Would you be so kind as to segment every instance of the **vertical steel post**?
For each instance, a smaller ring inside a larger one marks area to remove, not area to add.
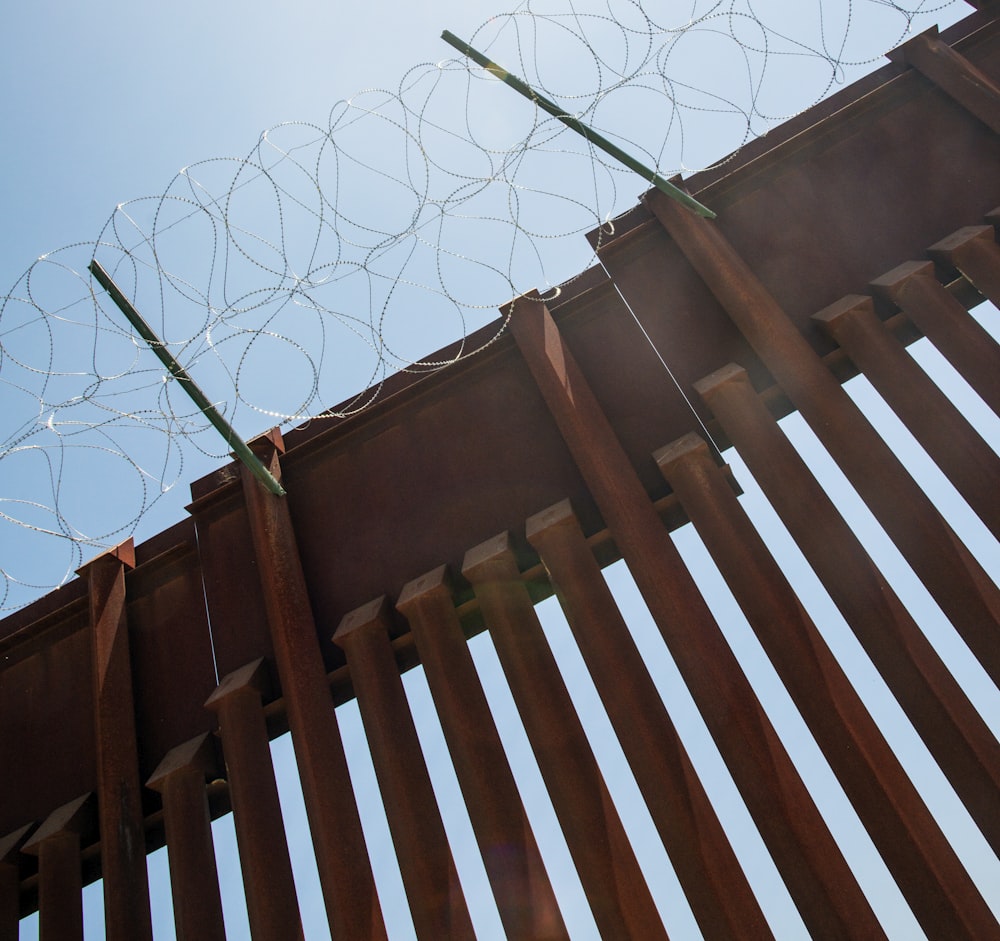
[[[20,871],[19,860],[21,848],[33,828],[32,824],[24,826],[0,839],[0,941],[18,941],[19,934],[20,902]]]
[[[352,794],[349,771],[320,649],[287,499],[264,489],[247,466],[240,464],[240,472],[270,631],[331,931],[334,937],[361,941],[378,941],[385,938],[384,924],[356,804],[345,797]],[[281,481],[280,453],[284,450],[279,430],[275,430],[253,442],[274,480]]]
[[[82,877],[80,851],[82,834],[91,834],[95,829],[93,794],[87,794],[53,811],[23,846],[23,852],[38,856],[39,928],[39,941],[83,941]]]
[[[395,606],[408,620],[499,910],[508,937],[533,941],[568,941],[568,935],[531,829],[448,587],[446,569],[442,566],[404,586]]]
[[[753,390],[745,370],[733,364],[699,381],[694,387],[714,413],[790,533],[905,712],[996,852],[1000,853],[1000,816],[996,812],[996,796],[1000,787],[1000,745],[973,704],[867,554],[858,539]]]
[[[977,392],[994,411],[1000,414],[1000,348],[990,335],[941,284],[935,276],[933,262],[909,262],[896,267],[871,283],[872,290],[899,307]]]
[[[517,300],[511,319],[511,331],[566,442],[714,738],[776,864],[814,939],[884,938],[877,919],[686,568],[588,384],[542,301],[530,296]]]
[[[88,580],[97,755],[98,803],[101,834],[101,858],[104,894],[106,935],[108,941],[152,941],[152,932],[141,791],[126,607],[125,572],[135,565],[133,545],[131,539],[78,570]]]
[[[147,782],[147,786],[162,795],[176,936],[177,941],[225,941],[226,936],[208,803],[205,789],[206,777],[216,777],[218,771],[214,736],[206,733],[169,751]]]
[[[257,660],[227,675],[206,702],[205,706],[217,715],[222,742],[250,925],[253,941],[302,941],[303,933],[262,705],[262,692],[268,685],[265,661]]]
[[[683,505],[791,697],[928,937],[987,938],[1000,929],[990,910],[827,645],[803,608],[710,454],[706,442],[696,434],[688,434],[653,456]]]
[[[457,941],[474,941],[475,935],[443,824],[389,638],[387,602],[384,596],[344,616],[332,639],[345,653],[355,694],[359,706],[417,937],[423,941],[436,941],[445,937]]]
[[[844,349],[995,536],[1000,539],[1000,501],[996,498],[1000,483],[1000,459],[960,412],[877,318],[871,297],[851,295],[813,315],[813,319]]]
[[[472,583],[501,664],[599,930],[604,940],[666,938],[666,933],[553,656],[547,644],[505,533],[470,550],[465,557],[462,574]]]
[[[676,731],[568,501],[564,501],[527,520],[527,538],[540,555],[555,588],[567,620],[606,709],[644,799],[704,937],[715,939],[770,938],[771,932],[715,812]]]
[[[838,464],[973,652],[995,680],[1000,679],[1000,645],[995,643],[1000,617],[1000,591],[885,443],[716,225],[689,213],[677,211],[676,204],[652,191],[643,198]]]

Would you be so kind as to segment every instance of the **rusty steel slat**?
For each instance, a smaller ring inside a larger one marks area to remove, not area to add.
[[[897,305],[977,392],[994,411],[1000,414],[1000,348],[990,335],[941,284],[935,276],[933,262],[908,262],[896,267],[873,281],[870,286],[874,292]]]
[[[930,247],[927,251],[933,259],[944,266],[955,268],[987,298],[995,305],[1000,305],[1000,246],[996,242],[994,226],[990,225],[965,227]]]
[[[152,928],[146,863],[138,748],[126,606],[125,572],[136,563],[131,539],[81,568],[79,573],[88,580],[97,765],[97,788],[101,841],[101,869],[103,880],[106,937],[111,941],[152,941]]]
[[[654,459],[679,498],[774,667],[911,908],[928,937],[984,939],[1000,935],[999,925],[848,679],[791,588],[700,436],[690,433],[654,454]]]
[[[895,62],[904,62],[917,70],[958,103],[994,131],[1000,133],[1000,87],[988,76],[953,48],[939,38],[937,27],[933,27],[889,52],[886,57]]]
[[[395,605],[409,623],[500,914],[508,938],[529,941],[565,941],[569,938],[532,832],[448,587],[445,565],[405,585]]]
[[[469,550],[464,559],[462,574],[471,582],[587,898],[601,937],[607,941],[668,937],[552,653],[546,641],[505,533]]]
[[[222,742],[251,932],[253,941],[302,941],[303,933],[262,705],[262,691],[267,688],[266,666],[263,660],[257,660],[225,676],[204,705],[216,714]]]
[[[835,940],[884,937],[883,930],[686,568],[547,309],[536,297],[519,298],[511,319],[511,330],[660,631],[813,938]]]
[[[214,735],[204,734],[169,751],[147,782],[147,786],[162,796],[176,937],[180,941],[225,941],[226,937],[208,802],[205,789],[206,778],[219,776]]]
[[[20,850],[33,828],[33,824],[28,824],[0,839],[0,941],[18,941],[20,909]]]
[[[19,868],[16,860],[0,859],[0,941],[18,941],[19,927],[19,909],[20,887]]]
[[[993,848],[1000,854],[1000,815],[996,813],[1000,778],[1000,745],[981,716],[867,554],[863,546],[758,397],[745,370],[733,364],[698,382],[695,388],[714,413],[786,527],[886,683]]]
[[[868,296],[850,295],[812,316],[848,354],[995,536],[1000,539],[1000,501],[996,497],[1000,484],[1000,458],[881,322],[875,314],[873,300]]]
[[[356,804],[343,796],[352,794],[349,771],[332,698],[329,689],[288,504],[291,497],[279,497],[262,487],[250,469],[240,464],[243,489],[278,674],[292,738],[330,929],[334,937],[363,941],[378,941],[385,938],[385,929]],[[284,447],[278,429],[252,443],[275,479],[281,480],[280,454]]]
[[[442,938],[473,941],[475,934],[449,846],[446,833],[389,638],[388,603],[384,596],[345,615],[332,638],[345,653],[365,731],[417,936],[422,941],[435,941]]]
[[[38,913],[39,941],[83,941],[82,882],[79,837],[75,834],[62,833],[48,838],[39,844],[37,851],[38,861],[39,909]]]
[[[1000,613],[1000,591],[957,537],[924,493],[732,246],[717,226],[690,213],[676,214],[671,200],[658,200],[655,192],[643,198],[767,366],[771,373],[835,460],[962,637],[994,680],[1000,679],[1000,646],[996,642]]]
[[[687,898],[704,937],[714,939],[771,938],[771,931],[676,730],[567,500],[527,520],[526,535],[548,571],[569,624]]]
[[[87,794],[54,810],[24,844],[22,851],[38,857],[39,929],[39,941],[83,941],[82,873],[80,852],[81,837],[97,835],[93,794]]]

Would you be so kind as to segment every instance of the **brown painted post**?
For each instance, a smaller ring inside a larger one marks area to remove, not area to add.
[[[935,276],[933,262],[909,262],[899,266],[872,282],[871,288],[903,310],[907,316],[962,375],[992,409],[1000,415],[1000,348],[990,335],[941,284]]]
[[[82,835],[91,835],[96,828],[93,794],[87,794],[53,811],[23,846],[22,851],[38,857],[39,915],[39,941],[83,941],[82,880],[80,851]]]
[[[417,937],[424,941],[475,939],[475,934],[463,894],[390,641],[387,600],[382,597],[345,615],[332,639],[344,650],[367,738]]]
[[[837,939],[885,937],[877,919],[680,557],[600,407],[542,301],[529,297],[517,300],[510,328],[557,424],[705,720],[775,862],[813,938]]]
[[[257,660],[227,675],[205,703],[217,716],[223,747],[251,932],[254,941],[301,941],[303,934],[262,705],[262,692],[268,687],[266,666],[263,660]]]
[[[996,642],[1000,613],[1000,591],[957,537],[903,466],[715,224],[698,217],[653,190],[644,199],[838,464],[957,630],[994,680],[1000,680],[1000,646]]]
[[[395,606],[409,622],[485,866],[508,938],[530,941],[567,941],[568,935],[531,829],[452,599],[445,566],[441,567],[405,585]]]
[[[714,810],[680,740],[626,624],[592,554],[568,500],[561,502],[526,521],[527,539],[539,553],[554,586],[568,622],[703,935],[713,939],[770,938],[771,932]]]
[[[999,925],[838,663],[800,603],[712,457],[703,438],[690,433],[653,456],[684,507],[795,704],[928,937],[983,939],[1000,933]]]
[[[97,760],[98,797],[106,936],[109,941],[151,941],[152,935],[141,791],[126,608],[125,572],[135,567],[135,555],[131,539],[79,569],[80,574],[88,579]]]
[[[850,295],[812,316],[829,335],[844,349],[995,536],[1000,539],[1000,501],[996,497],[1000,484],[1000,459],[965,418],[877,318],[871,297]]]
[[[931,257],[943,265],[954,267],[987,298],[995,305],[1000,305],[1000,246],[996,241],[993,225],[964,227],[948,237],[934,244],[928,251]]]
[[[170,750],[147,782],[147,786],[162,795],[176,935],[178,941],[225,941],[226,936],[208,803],[205,788],[206,780],[219,776],[214,735],[204,734]]]
[[[33,828],[33,824],[28,824],[0,839],[0,941],[18,941],[20,909],[20,869],[19,860],[21,848]]]
[[[890,60],[911,65],[968,111],[979,119],[994,131],[1000,133],[1000,87],[987,75],[975,66],[967,59],[939,38],[937,27],[933,27],[886,54]]]
[[[345,752],[319,646],[288,503],[292,496],[279,497],[267,491],[246,466],[241,465],[242,482],[273,645],[331,932],[335,938],[349,938],[353,941],[378,941],[385,938],[385,929],[358,812],[353,795]],[[281,481],[279,454],[284,448],[278,429],[252,443],[274,477]]]
[[[603,941],[667,938],[666,932],[554,659],[504,533],[467,552],[462,571],[473,587],[519,713]]]
[[[757,396],[743,367],[731,365],[698,382],[695,387],[747,463],[753,475],[892,692],[996,852],[1000,852],[1000,816],[996,812],[996,796],[1000,789],[1000,746],[980,714],[864,550],[863,546]]]

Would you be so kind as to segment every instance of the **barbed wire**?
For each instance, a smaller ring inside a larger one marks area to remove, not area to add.
[[[120,203],[93,239],[39,257],[0,300],[0,526],[4,528],[0,610],[16,608],[67,579],[90,555],[130,535],[156,507],[184,503],[177,486],[200,458],[223,459],[228,447],[130,328],[86,269],[97,258],[230,423],[253,434],[272,426],[349,417],[377,400],[386,377],[395,371],[430,372],[491,345],[505,329],[499,308],[530,288],[548,289],[584,270],[594,258],[581,233],[606,226],[633,202],[644,183],[462,57],[411,67],[393,89],[369,89],[334,105],[326,123],[290,122],[267,130],[244,157],[205,160],[180,170],[161,193]],[[713,165],[863,71],[916,28],[956,1],[802,0],[793,14],[782,0],[719,0],[654,6],[641,0],[528,0],[463,38],[665,177]],[[431,355],[457,339],[459,351],[443,361]],[[469,342],[474,330],[492,322],[485,340]]]

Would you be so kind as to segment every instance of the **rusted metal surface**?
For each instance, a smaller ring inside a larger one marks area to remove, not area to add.
[[[142,743],[139,759],[141,779],[147,778],[171,748],[213,728],[213,717],[202,706],[217,684],[210,627],[208,622],[194,519],[187,519],[135,548],[135,568],[126,573],[127,619],[133,678],[133,692],[138,740]]]
[[[658,451],[654,457],[684,506],[770,660],[928,937],[985,938],[1000,932],[1000,927],[834,656],[799,601],[699,436],[691,434]]]
[[[88,580],[97,763],[97,791],[100,826],[106,936],[113,941],[141,941],[152,938],[152,932],[143,830],[143,811],[140,784],[126,598],[125,572],[135,566],[134,546],[130,540],[89,563],[81,572]]]
[[[589,670],[703,935],[707,938],[770,938],[772,934],[667,711],[567,500],[527,520],[527,538],[538,551],[552,581],[569,624]]]
[[[858,295],[850,295],[813,316],[848,354],[995,536],[1000,538],[1000,502],[997,498],[996,486],[1000,473],[1000,458],[975,430],[964,416],[881,323],[875,313],[873,299]]]
[[[689,214],[685,217],[675,211],[671,200],[659,200],[655,191],[646,197],[656,216],[679,245],[807,422],[838,464],[989,674],[1000,681],[1000,647],[994,642],[1000,621],[1000,591],[960,541],[898,459],[801,336],[787,316],[717,225]]]
[[[242,485],[271,637],[323,891],[331,932],[337,936],[376,941],[386,936],[357,809],[353,801],[344,801],[341,796],[352,792],[345,752],[317,640],[317,633],[286,499],[263,488],[250,468],[241,465]],[[274,479],[281,480],[280,454],[284,447],[277,430],[255,444]]]
[[[874,284],[879,311],[907,343],[923,331],[999,409],[996,347],[973,329],[965,306],[998,293],[998,251],[989,223],[1000,224],[1000,134],[995,132],[1000,56],[996,3],[941,35],[918,37],[891,64],[745,148],[733,159],[684,183],[721,217],[715,225],[674,218],[653,194],[602,232],[601,263],[560,288],[548,307],[518,300],[512,330],[483,353],[439,374],[389,376],[374,406],[359,415],[291,431],[265,455],[290,492],[280,510],[246,486],[237,467],[227,465],[192,486],[191,518],[137,547],[134,570],[114,572],[114,599],[84,576],[0,623],[0,835],[43,823],[83,793],[109,790],[123,768],[158,785],[141,789],[128,779],[129,831],[139,845],[204,836],[204,783],[193,770],[157,779],[157,767],[186,742],[220,729],[230,780],[210,790],[234,806],[255,937],[296,937],[298,916],[267,747],[267,733],[292,728],[331,925],[348,937],[381,937],[382,927],[331,706],[353,695],[344,654],[330,639],[330,627],[374,597],[397,598],[413,633],[391,638],[397,670],[423,659],[467,799],[487,788],[480,759],[495,779],[496,805],[469,809],[508,931],[516,937],[561,937],[564,930],[493,729],[478,743],[457,713],[467,692],[484,708],[477,680],[444,662],[472,631],[532,626],[523,577],[538,594],[553,591],[537,559],[520,540],[526,518],[568,499],[581,527],[564,601],[583,596],[588,550],[601,565],[624,554],[804,919],[814,937],[878,937],[881,931],[752,690],[666,536],[656,505],[674,526],[684,517],[649,454],[706,423],[735,442],[990,844],[1000,848],[998,742],[802,464],[789,453],[754,387],[777,416],[797,406],[815,427],[985,667],[998,677],[997,590],[882,445],[851,412],[839,385],[855,364],[812,315]],[[648,801],[673,801],[681,816],[659,827],[675,845],[686,826],[700,844],[678,871],[709,935],[720,937],[742,917],[760,919],[743,889],[708,912],[731,858],[680,749],[657,755],[677,742],[659,708],[659,724],[629,730],[640,778],[663,761],[664,787]],[[101,875],[116,885],[114,840],[71,830],[4,853],[0,878],[19,878],[22,915],[42,897],[43,920],[77,934],[78,883]],[[992,479],[967,430],[935,404],[934,454],[986,516]],[[421,572],[461,571],[468,549],[502,532],[514,534],[502,591],[490,577],[414,589]],[[609,930],[646,938],[660,930],[638,875],[605,908]],[[559,790],[561,807],[582,799],[621,868],[633,865],[599,781],[586,769],[583,799]],[[565,702],[535,740],[581,735]],[[506,868],[485,847],[512,830],[520,863]],[[918,386],[928,413],[926,382],[900,374],[896,409],[904,415]],[[588,882],[596,909],[607,903],[605,882],[616,878],[608,856]],[[616,291],[622,293],[685,393],[701,388],[693,413]],[[603,690],[620,727],[636,689],[607,690]],[[506,672],[540,698],[543,680],[516,678],[523,650],[511,649]],[[172,838],[170,820],[190,814],[202,822]],[[265,705],[260,692],[272,668],[282,681]],[[539,362],[556,378],[544,396],[537,382]],[[90,609],[110,628],[93,644]],[[60,865],[72,886],[58,889],[52,874]],[[554,794],[567,772],[549,769]],[[583,740],[576,760],[593,769]],[[717,378],[733,362],[742,378]],[[567,833],[583,828],[564,811]],[[491,323],[469,345],[496,334]]]
[[[388,601],[383,597],[345,615],[332,639],[345,651],[403,880],[417,937],[424,941],[447,937],[462,941],[471,941],[475,936],[415,728],[389,639]]]
[[[934,265],[929,262],[909,262],[896,267],[873,281],[871,286],[874,291],[899,306],[961,374],[995,412],[1000,410],[1000,348],[993,339],[944,288],[934,276]]]
[[[902,61],[914,67],[994,131],[1000,133],[1000,86],[963,56],[940,39],[937,29],[933,28],[917,36],[888,54],[895,61]]]
[[[39,941],[83,941],[82,877],[80,851],[81,839],[92,839],[97,826],[95,804],[92,794],[86,794],[54,810],[23,845],[23,852],[38,856],[39,880]]]
[[[223,941],[226,937],[218,875],[205,781],[220,776],[214,736],[205,734],[171,749],[145,785],[161,794],[168,850],[176,941]]]
[[[267,667],[260,659],[227,675],[205,704],[218,716],[228,779],[251,933],[255,941],[301,941],[303,933],[262,707],[262,692],[268,688]]]
[[[472,582],[506,677],[588,899],[602,939],[666,939],[666,933],[564,683],[520,576],[506,533],[468,550],[462,572]]]
[[[808,927],[814,938],[881,937],[882,929],[723,636],[659,520],[576,362],[563,343],[555,322],[538,298],[525,298],[516,307],[510,327],[576,459],[644,599],[667,644]]]
[[[0,839],[0,941],[18,941],[20,912],[21,850],[22,846],[34,828],[33,824],[28,824]]]
[[[733,365],[705,378],[696,388],[717,416],[775,510],[913,724],[995,850],[1000,853],[1000,819],[995,811],[1000,785],[1000,745],[944,663],[867,554],[862,544],[757,396],[744,369]]]
[[[996,243],[994,225],[966,227],[930,247],[929,252],[932,258],[940,264],[955,268],[986,297],[995,305],[1000,304],[1000,247]]]
[[[444,565],[405,585],[395,607],[406,617],[416,642],[421,661],[504,926],[509,938],[559,940],[569,938],[528,821],[504,750],[455,609]]]
[[[97,784],[91,674],[91,643],[85,594],[81,599],[40,622],[51,627],[53,641],[22,659],[14,659],[0,674],[0,722],[4,731],[0,738],[0,766],[4,769],[0,783],[4,799],[0,800],[0,832],[7,833],[27,823],[44,820],[54,809],[84,793],[96,790]]]
[[[218,676],[223,676],[262,656],[272,661],[274,654],[268,625],[262,587],[258,576],[249,519],[239,479],[238,467],[231,464],[209,479],[192,485],[193,502],[189,507],[195,522],[206,604],[211,614],[211,631]]]

